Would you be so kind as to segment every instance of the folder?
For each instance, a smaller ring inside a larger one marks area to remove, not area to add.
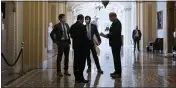
[[[108,38],[107,34],[101,33],[100,32],[100,36],[105,37],[103,38]]]
[[[93,36],[93,41],[96,46],[100,45],[100,44],[95,34]]]

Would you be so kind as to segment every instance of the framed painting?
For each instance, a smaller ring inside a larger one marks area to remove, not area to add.
[[[159,11],[158,13],[157,11],[157,28],[159,29],[163,29],[163,11]]]

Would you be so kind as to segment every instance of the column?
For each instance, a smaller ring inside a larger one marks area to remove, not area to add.
[[[122,23],[121,21],[122,25],[122,35],[125,36],[125,17],[124,10],[120,9],[122,10],[120,11],[122,14]],[[123,36],[123,40],[126,40],[124,38]],[[124,41],[123,42],[124,44]]]
[[[138,25],[140,30],[141,30],[142,36],[140,43],[142,51],[143,50],[145,50],[147,45],[150,43],[148,42],[154,42],[156,38],[157,33],[156,30],[157,32],[156,23],[156,3],[154,2],[138,2],[137,5],[137,18],[138,16],[137,21]]]
[[[129,36],[130,40],[130,45],[128,46],[133,47],[133,42],[134,44],[133,40],[132,35],[133,30],[135,29],[137,25],[136,20],[137,19],[136,16],[136,2],[132,2],[131,7],[131,14],[130,12],[131,16],[131,23],[130,34],[130,38]]]
[[[125,39],[124,43],[128,48],[131,44],[131,42],[130,42],[132,38],[131,35],[132,37],[131,26],[131,7],[127,7],[123,10],[126,10],[124,11],[125,17],[125,26],[124,31],[125,29],[124,41]]]
[[[77,16],[76,9],[73,9],[73,14],[72,12],[73,16],[73,22],[76,22],[77,20]]]
[[[38,58],[35,56],[38,56],[34,54],[36,54],[36,51],[37,47],[35,42],[37,41],[33,40],[36,38],[36,33],[37,27],[36,29],[37,24],[37,20],[36,22],[37,17],[34,15],[36,15],[38,11],[36,2],[30,2],[31,4],[30,5],[30,9],[29,7],[30,11],[30,16],[31,14],[30,18],[31,22],[30,20],[30,28],[31,26],[30,31],[30,36],[29,34],[30,38],[30,46],[34,46],[30,48],[30,53],[31,53],[30,57],[31,57],[29,60],[29,68],[31,68],[35,67],[36,63],[35,59]]]
[[[131,15],[132,13],[131,18],[132,18],[131,22],[132,24],[131,25],[132,29],[131,27],[131,32],[134,30],[137,25],[136,22],[136,2],[133,2],[132,4],[132,8]]]
[[[66,13],[66,18],[67,22],[69,25],[70,27],[73,23],[73,13],[72,9],[68,9],[68,11]]]
[[[59,2],[58,4],[59,10],[59,14],[61,14],[65,13],[65,3],[63,2]]]
[[[40,68],[42,67],[42,63],[45,58],[46,60],[46,55],[45,40],[45,36],[46,28],[45,17],[43,16],[48,16],[43,14],[47,14],[47,10],[45,13],[45,3],[48,3],[46,2],[23,2],[23,33],[24,49],[24,60],[23,65],[24,63],[24,69],[23,69],[25,72],[29,70],[29,69]]]
[[[5,46],[3,48],[2,46],[2,51],[5,56],[5,57],[9,63],[14,63],[14,62],[16,59],[17,48],[16,47],[16,34],[17,36],[16,31],[16,12],[13,12],[13,5],[17,3],[13,2],[3,2],[6,4],[5,8],[6,6],[5,11],[6,11],[5,14],[2,15],[6,15],[4,21],[3,19],[4,23],[4,28],[3,32],[2,30],[0,31],[5,34],[1,34],[4,36],[0,36],[4,38],[1,44]],[[14,70],[14,68],[10,67],[9,67],[6,65],[5,65],[3,66],[2,64],[3,68],[5,66],[5,67],[6,68],[2,70],[6,70],[4,71],[8,70],[8,72],[13,72]],[[5,63],[3,64],[7,64],[3,61],[5,60],[1,60]]]

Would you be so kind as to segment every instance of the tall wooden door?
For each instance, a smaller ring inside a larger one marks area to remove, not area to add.
[[[173,36],[173,32],[175,31],[176,25],[176,1],[169,1],[171,2],[167,2],[167,19],[168,17],[167,22],[168,26],[167,24],[168,28],[167,26],[168,34],[168,38],[167,36],[168,42],[168,52],[171,53],[172,52],[172,48],[176,43]]]

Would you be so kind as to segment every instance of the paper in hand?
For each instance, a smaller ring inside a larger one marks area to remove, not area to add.
[[[101,32],[100,35],[101,36],[105,38],[108,38],[107,35]]]
[[[93,38],[94,45],[99,46],[97,45],[101,45],[100,44],[95,34],[94,33]]]

